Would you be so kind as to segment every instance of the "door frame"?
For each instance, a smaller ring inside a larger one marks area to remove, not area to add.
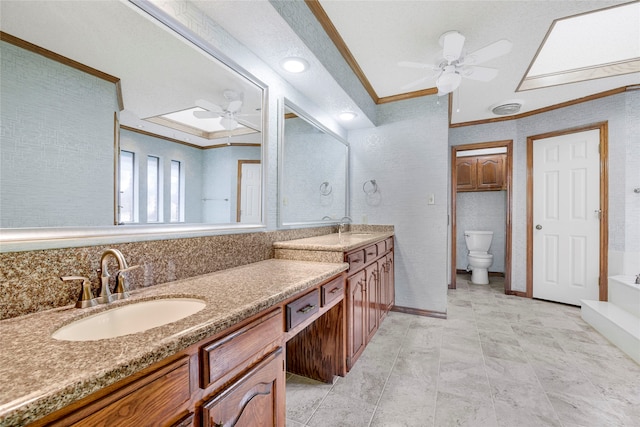
[[[241,219],[241,212],[242,178],[242,168],[243,164],[261,164],[261,160],[244,160],[240,159],[242,160],[238,160],[237,167],[237,182],[236,205],[236,222],[240,223]]]
[[[536,140],[599,129],[600,133],[600,207],[601,211],[600,222],[599,286],[599,301],[608,301],[608,286],[607,282],[608,270],[608,122],[604,121],[580,127],[565,129],[527,137],[527,237],[526,294],[527,298],[533,298],[533,185],[533,145]]]
[[[477,143],[453,146],[451,148],[451,254],[451,282],[448,289],[456,289],[456,242],[457,238],[456,221],[456,203],[457,193],[456,189],[457,185],[456,164],[457,152],[477,149],[506,147],[506,166],[505,174],[507,198],[506,203],[505,260],[505,273],[504,288],[505,294],[512,295],[518,295],[522,292],[515,292],[511,290],[511,269],[512,239],[512,179],[513,157],[513,140],[498,141]]]

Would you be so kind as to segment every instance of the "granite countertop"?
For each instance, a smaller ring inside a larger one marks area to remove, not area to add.
[[[0,425],[22,425],[35,420],[147,367],[286,299],[347,269],[349,264],[282,260],[271,259],[231,269],[133,291],[129,299],[85,309],[79,309],[69,306],[6,320],[0,321],[0,334],[2,342],[0,349]],[[96,341],[75,342],[54,340],[50,335],[61,326],[80,318],[122,305],[143,300],[158,299],[167,297],[182,297],[203,299],[207,305],[203,310],[176,322],[131,335]]]
[[[278,242],[274,242],[273,247],[276,249],[301,250],[314,251],[326,251],[345,252],[385,239],[394,235],[393,229],[386,231],[352,231],[340,234],[336,233],[306,238]]]

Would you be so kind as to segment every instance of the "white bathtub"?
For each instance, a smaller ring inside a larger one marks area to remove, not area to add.
[[[620,275],[609,277],[608,283],[608,301],[599,301],[583,300],[581,310],[582,318],[610,341],[626,353],[640,365],[640,285],[635,284],[635,276]]]
[[[640,285],[635,284],[635,276],[618,275],[618,276],[609,277],[608,283],[608,301],[629,312],[640,318]]]

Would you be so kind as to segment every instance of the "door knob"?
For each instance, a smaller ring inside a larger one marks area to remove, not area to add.
[[[543,227],[539,224],[534,227],[538,230],[541,230],[542,228]]]

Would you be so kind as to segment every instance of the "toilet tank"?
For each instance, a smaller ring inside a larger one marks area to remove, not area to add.
[[[482,252],[486,253],[489,249],[492,241],[493,233],[492,231],[477,231],[473,230],[464,232],[466,245],[468,250],[474,252]]]

